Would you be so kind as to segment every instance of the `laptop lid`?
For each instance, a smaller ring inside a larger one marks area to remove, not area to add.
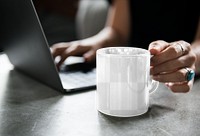
[[[51,55],[50,50],[41,25],[32,2],[31,0],[19,0],[15,1],[11,0],[0,0],[0,7],[2,22],[2,28],[1,33],[3,33],[3,40],[1,40],[1,44],[4,46],[4,50],[12,64],[14,65],[16,69],[53,88],[62,92],[68,91],[64,89],[59,76],[53,59]]]

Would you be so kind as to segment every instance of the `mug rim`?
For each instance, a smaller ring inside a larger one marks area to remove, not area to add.
[[[150,54],[150,53],[147,49],[136,47],[127,47],[119,46],[117,47],[107,47],[101,48],[97,50],[97,55],[109,56],[122,57],[132,57],[145,56],[149,56]],[[134,49],[143,51],[143,53],[141,54],[114,54],[110,53],[110,54],[104,52],[104,51],[110,49],[114,49],[113,48],[115,49],[119,48],[120,49],[124,48],[124,49],[128,48],[126,49]]]

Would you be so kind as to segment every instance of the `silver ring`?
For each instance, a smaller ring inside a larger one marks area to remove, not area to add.
[[[185,78],[187,82],[188,81],[192,80],[195,76],[195,71],[192,69],[188,68],[183,68],[187,71],[186,72]]]
[[[179,42],[175,43],[180,46],[182,52],[181,56],[182,55],[186,52],[185,51],[181,43]]]

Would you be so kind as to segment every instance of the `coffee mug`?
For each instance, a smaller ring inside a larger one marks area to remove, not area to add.
[[[149,51],[145,49],[133,47],[108,47],[106,48],[102,48],[97,50],[97,64],[96,68],[97,76],[96,104],[97,110],[105,114],[113,116],[122,117],[126,117],[137,116],[143,114],[147,112],[149,107],[149,95],[153,92],[158,88],[159,82],[152,80],[150,76],[150,58],[151,56]]]

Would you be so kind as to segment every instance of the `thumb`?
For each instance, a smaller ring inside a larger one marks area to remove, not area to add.
[[[168,47],[169,47],[169,43],[166,42],[162,40],[158,40],[160,41],[155,41],[150,43],[149,48],[149,52],[150,50],[151,55],[157,55],[158,54]]]

